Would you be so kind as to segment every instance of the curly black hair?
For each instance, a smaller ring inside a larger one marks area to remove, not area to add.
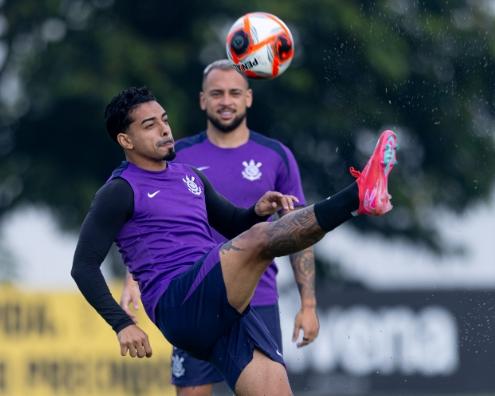
[[[109,104],[107,105],[104,113],[107,132],[114,141],[117,142],[117,135],[122,132],[125,132],[132,121],[129,116],[130,112],[139,104],[151,101],[156,101],[156,98],[148,88],[143,86],[144,87],[130,87],[123,90],[111,100]]]

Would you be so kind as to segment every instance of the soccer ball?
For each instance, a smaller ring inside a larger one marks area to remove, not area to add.
[[[294,47],[292,35],[285,23],[277,17],[271,14],[263,12],[253,12],[240,17],[232,26],[227,34],[226,45],[227,56],[232,62],[237,70],[250,78],[256,78],[260,79],[269,78],[275,78],[284,72],[289,67],[294,55]]]

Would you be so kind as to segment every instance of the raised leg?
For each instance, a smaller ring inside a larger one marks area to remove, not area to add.
[[[278,220],[270,223],[260,223],[225,244],[220,251],[221,265],[229,303],[241,313],[249,303],[261,276],[273,258],[294,253],[310,246],[318,241],[328,232],[351,218],[355,214],[361,214],[378,216],[387,213],[392,207],[388,190],[388,177],[396,161],[397,138],[392,131],[386,131],[381,134],[374,151],[362,172],[352,170],[352,174],[357,178],[356,182],[333,196],[312,206],[290,213]]]

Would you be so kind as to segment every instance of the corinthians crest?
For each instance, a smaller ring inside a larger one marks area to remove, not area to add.
[[[252,158],[249,162],[245,161],[242,162],[243,167],[244,165],[244,169],[242,172],[242,176],[246,179],[250,181],[254,181],[260,179],[262,175],[262,173],[259,168],[262,166],[262,162],[255,162]]]
[[[179,356],[179,355],[174,354],[172,357],[172,372],[173,376],[177,378],[182,377],[185,373],[185,369],[183,365],[184,359],[184,358]]]
[[[191,193],[192,193],[195,195],[200,195],[202,191],[200,187],[195,183],[195,177],[193,176],[190,177],[186,175],[186,177],[182,179]]]

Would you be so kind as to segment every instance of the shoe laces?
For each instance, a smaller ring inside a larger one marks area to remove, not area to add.
[[[361,173],[360,171],[351,166],[349,169],[350,174],[355,178],[358,179],[360,177]]]

